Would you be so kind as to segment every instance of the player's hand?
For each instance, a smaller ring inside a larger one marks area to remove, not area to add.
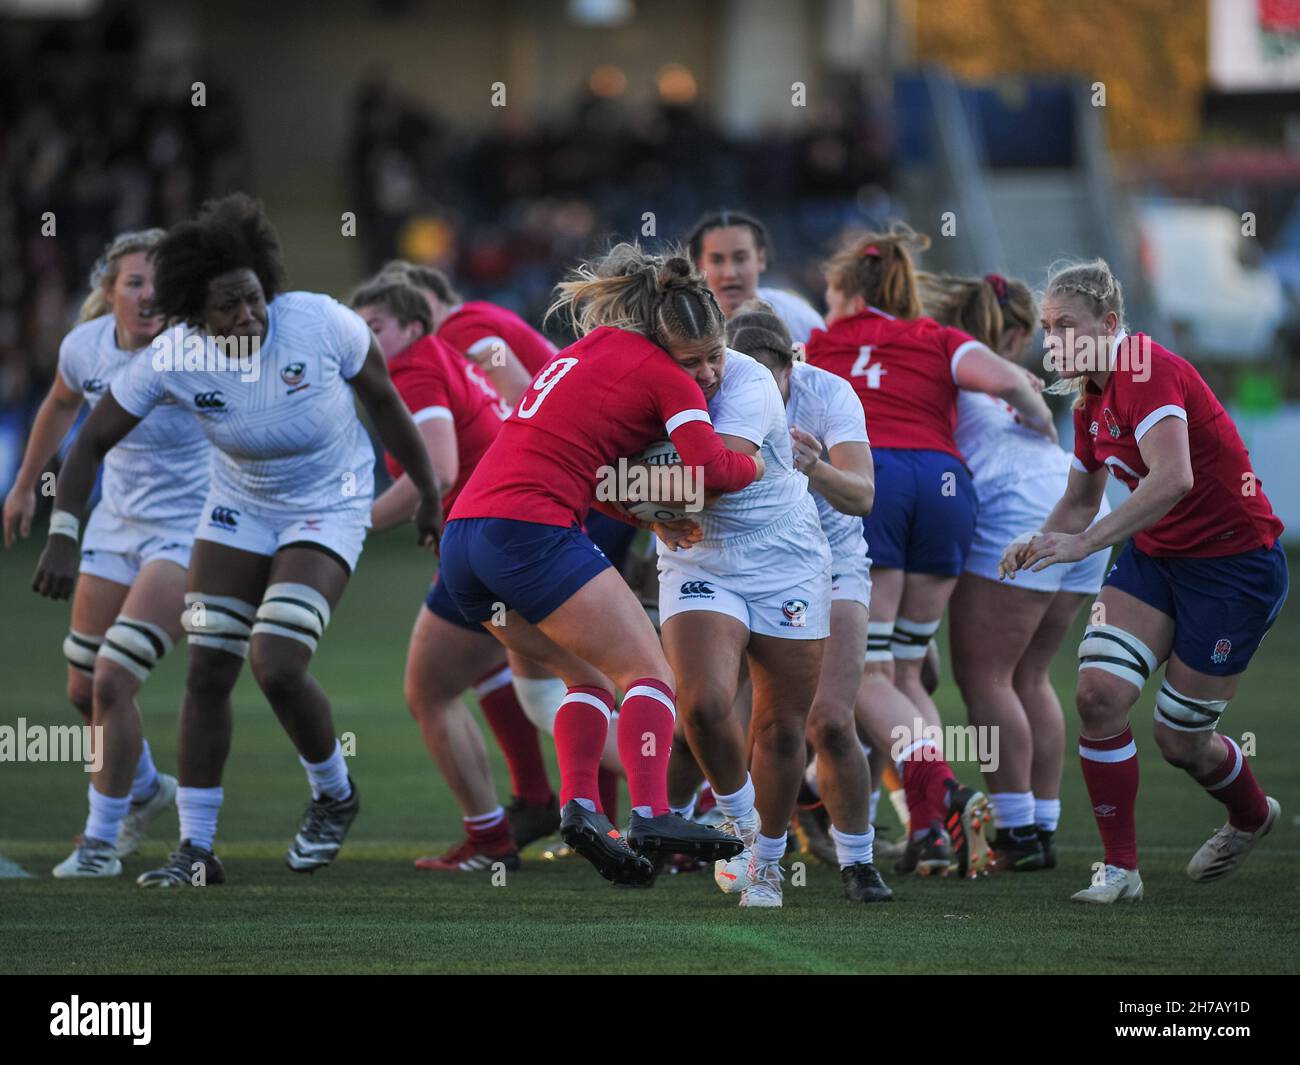
[[[33,591],[42,596],[55,599],[66,599],[70,596],[75,580],[81,550],[76,540],[69,536],[55,534],[49,536],[32,583]]]
[[[801,429],[791,427],[790,431],[792,443],[793,460],[795,468],[806,475],[810,474],[812,469],[822,458],[823,450],[821,442],[811,434]]]
[[[1037,573],[1052,564],[1077,562],[1086,557],[1090,552],[1080,535],[1054,532],[1037,534],[1025,555],[1022,567]]]
[[[757,473],[754,480],[757,481],[762,479],[765,473],[766,465],[765,461],[762,456],[761,451],[756,451],[751,457],[753,458],[757,467]]]
[[[422,547],[437,551],[443,524],[441,502],[436,496],[422,496],[416,510],[413,518],[417,531],[417,543]]]
[[[702,538],[702,528],[698,523],[688,517],[671,521],[653,523],[652,528],[658,538],[672,551],[688,549]]]
[[[15,485],[8,494],[3,505],[3,529],[4,545],[6,549],[12,548],[16,535],[24,539],[28,538],[36,507],[36,498],[34,489],[24,491]]]
[[[1040,534],[1036,532],[1029,532],[1023,534],[1012,541],[1005,549],[999,563],[999,579],[1004,580],[1009,578],[1014,580],[1015,573],[1024,567],[1031,543]]]

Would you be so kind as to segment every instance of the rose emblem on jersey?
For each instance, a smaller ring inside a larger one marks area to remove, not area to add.
[[[1103,416],[1105,420],[1109,434],[1113,438],[1118,438],[1121,432],[1120,427],[1113,413],[1112,413],[1108,407],[1103,409]]]
[[[293,362],[285,366],[281,371],[281,377],[285,384],[291,387],[296,386],[302,382],[306,367],[304,362]]]
[[[1227,659],[1230,653],[1232,645],[1228,639],[1219,639],[1215,644],[1211,656],[1211,661],[1215,664],[1223,664]]]
[[[806,613],[808,606],[807,601],[796,599],[786,600],[782,605],[782,611],[788,625],[796,627],[803,627],[806,623]]]

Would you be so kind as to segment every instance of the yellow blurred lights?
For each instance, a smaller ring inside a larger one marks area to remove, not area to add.
[[[627,87],[627,77],[623,70],[616,65],[604,64],[593,69],[589,78],[589,88],[594,95],[609,98],[623,95]]]
[[[656,84],[659,95],[664,102],[673,105],[681,106],[693,103],[698,94],[697,82],[691,71],[682,64],[674,63],[661,67],[656,76]]]

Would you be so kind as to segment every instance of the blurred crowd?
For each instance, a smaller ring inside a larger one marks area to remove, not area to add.
[[[237,107],[218,81],[180,59],[162,63],[144,54],[142,30],[128,7],[103,19],[55,24],[32,39],[0,38],[0,410],[27,407],[49,383],[60,342],[84,293],[89,270],[107,242],[120,231],[172,224],[193,213],[202,200],[246,185],[247,167]],[[193,84],[204,82],[203,106],[195,106]]]
[[[504,304],[533,321],[539,321],[554,284],[574,259],[610,238],[640,238],[650,243],[682,238],[702,212],[727,206],[757,214],[769,224],[776,250],[770,280],[815,293],[821,288],[816,262],[845,227],[882,221],[898,211],[892,200],[892,136],[886,117],[849,84],[815,112],[796,134],[770,130],[745,140],[726,135],[697,106],[663,101],[643,109],[586,90],[561,122],[523,125],[505,108],[499,126],[487,135],[465,136],[450,128],[431,108],[378,79],[364,84],[357,93],[350,144],[351,197],[370,219],[365,252],[369,270],[396,254],[447,269],[466,292]]]

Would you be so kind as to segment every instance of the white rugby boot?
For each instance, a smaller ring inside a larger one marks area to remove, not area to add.
[[[731,894],[743,892],[750,884],[750,868],[753,849],[760,824],[757,810],[752,808],[748,815],[733,820],[727,819],[720,827],[720,831],[741,839],[744,849],[733,858],[714,862],[714,880],[724,893]]]
[[[1280,803],[1272,797],[1267,797],[1268,816],[1262,825],[1254,832],[1244,832],[1226,823],[1194,854],[1186,869],[1187,874],[1193,881],[1208,882],[1226,877],[1237,869],[1255,843],[1269,832],[1280,816]]]
[[[52,873],[55,878],[106,878],[121,875],[122,865],[112,844],[104,841],[83,837],[78,844],[76,850],[66,859],[53,868]]]
[[[782,887],[783,871],[779,861],[760,864],[753,855],[745,877],[749,883],[742,893],[739,905],[743,908],[781,908],[783,904]]]
[[[127,815],[120,826],[116,847],[118,857],[126,857],[136,852],[150,825],[164,810],[173,805],[178,783],[175,777],[160,772],[157,776],[158,787],[153,796],[138,803],[132,802]]]
[[[1107,864],[1089,887],[1077,892],[1071,896],[1072,901],[1096,904],[1111,904],[1117,902],[1137,902],[1143,898],[1143,885],[1138,871],[1120,868]]]

